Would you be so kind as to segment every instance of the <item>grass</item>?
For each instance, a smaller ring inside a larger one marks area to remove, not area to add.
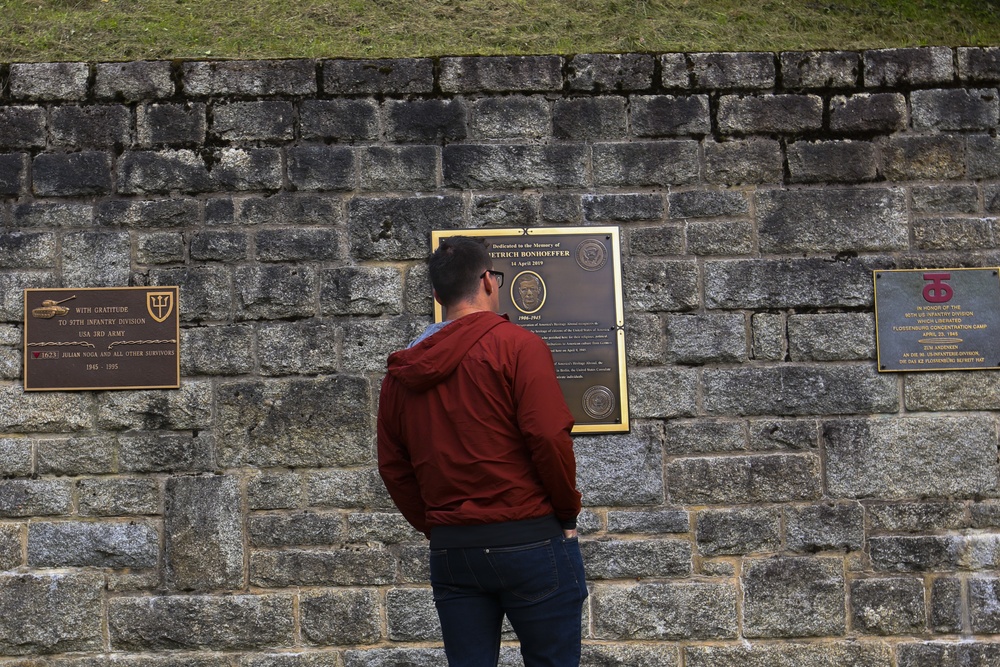
[[[618,52],[720,51],[854,49],[938,45],[1000,45],[1000,0],[537,0],[97,0],[0,0],[0,62],[113,61],[146,59],[263,58],[374,58],[480,54],[558,54]]]

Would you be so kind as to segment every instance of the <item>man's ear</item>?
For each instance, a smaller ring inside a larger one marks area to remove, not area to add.
[[[435,301],[443,307],[445,306],[439,297],[438,294],[436,290],[433,290],[433,297]]]

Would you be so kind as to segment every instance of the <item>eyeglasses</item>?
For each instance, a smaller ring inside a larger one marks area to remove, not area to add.
[[[503,284],[504,274],[503,272],[488,269],[480,276],[480,280],[488,274],[492,275],[495,279],[497,283],[497,288],[502,287]]]

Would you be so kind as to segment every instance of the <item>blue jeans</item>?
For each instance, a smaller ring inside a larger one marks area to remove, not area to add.
[[[577,538],[556,537],[545,541],[505,547],[431,549],[430,569],[434,600],[440,620],[449,667],[496,667],[499,657],[502,621],[505,613],[519,639],[525,667],[579,667],[582,606],[588,594],[584,577],[583,563]]]

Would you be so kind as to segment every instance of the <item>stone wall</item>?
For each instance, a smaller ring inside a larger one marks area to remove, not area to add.
[[[374,470],[374,406],[385,358],[431,319],[424,259],[431,228],[616,224],[622,229],[632,432],[577,437],[585,555],[591,590],[586,613],[584,663],[589,666],[746,667],[762,666],[979,667],[1000,665],[1000,506],[997,371],[879,374],[875,367],[872,269],[1000,265],[1000,48],[929,48],[857,52],[644,54],[352,61],[62,63],[0,65],[0,657],[0,667],[168,667],[443,666],[422,541],[395,512]],[[23,288],[180,285],[183,387],[175,391],[22,392]],[[513,643],[504,649],[503,665],[519,664]]]

